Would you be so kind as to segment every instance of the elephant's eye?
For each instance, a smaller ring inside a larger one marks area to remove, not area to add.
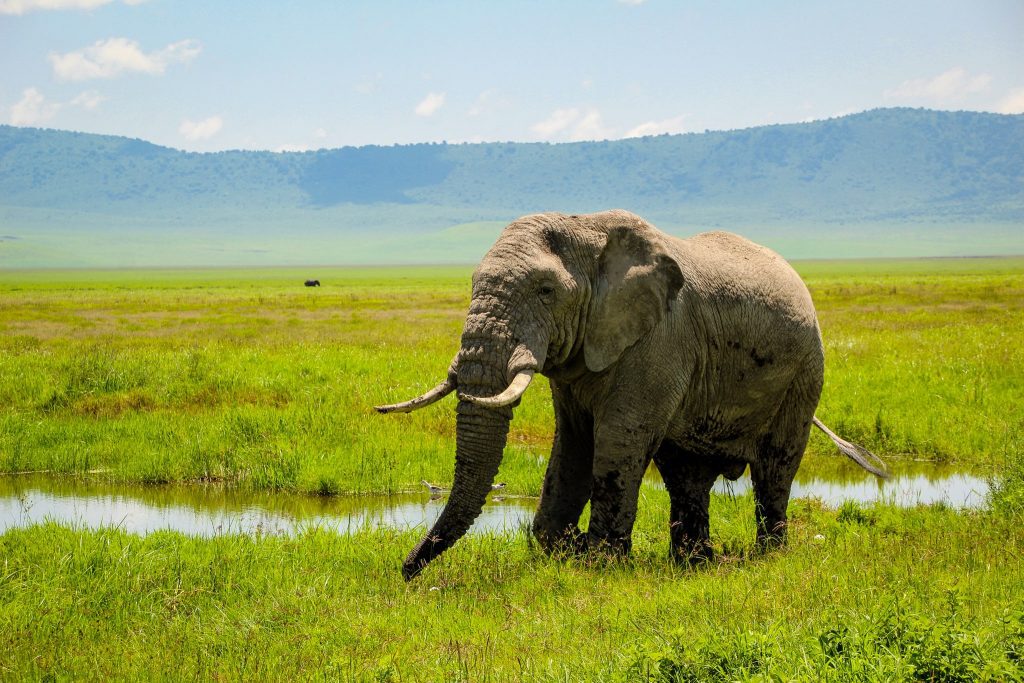
[[[546,284],[542,285],[538,288],[538,294],[543,298],[548,299],[552,297],[555,292],[554,287]]]

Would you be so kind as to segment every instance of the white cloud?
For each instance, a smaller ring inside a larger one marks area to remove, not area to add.
[[[1009,92],[1007,96],[1002,99],[997,106],[996,111],[1005,114],[1019,114],[1024,113],[1024,88],[1019,88]]]
[[[618,0],[620,4],[632,6],[638,6],[644,4],[647,0]]]
[[[445,101],[445,93],[438,93],[430,92],[415,108],[415,112],[418,116],[425,117],[431,116],[439,110],[443,105]]]
[[[987,74],[970,75],[963,67],[954,67],[932,78],[918,79],[904,81],[896,88],[885,90],[883,94],[886,99],[905,100],[929,100],[935,102],[947,102],[961,99],[967,95],[981,92],[987,89],[992,79],[991,75]]]
[[[543,139],[547,140],[556,139],[566,139],[574,141],[604,139],[612,137],[614,131],[604,125],[599,111],[593,108],[583,111],[577,108],[565,108],[556,110],[547,118],[531,126],[531,130]]]
[[[48,102],[42,93],[32,86],[24,91],[22,98],[10,108],[10,121],[13,126],[33,126],[47,121],[53,118],[62,106],[58,103]]]
[[[531,130],[540,136],[545,139],[551,138],[559,134],[566,129],[575,121],[579,118],[580,113],[578,109],[574,108],[568,109],[560,109],[556,110],[546,119],[537,123],[531,127]]]
[[[190,141],[195,141],[208,139],[217,134],[223,128],[223,119],[219,116],[213,116],[201,121],[196,122],[189,120],[184,120],[179,127],[179,133],[186,139]]]
[[[38,10],[90,10],[108,4],[114,0],[0,0],[0,14],[19,15]],[[139,5],[146,0],[123,0],[124,4],[133,5]]]
[[[71,107],[80,107],[91,111],[97,109],[99,104],[106,99],[96,91],[87,91],[83,92],[68,102],[61,102],[49,101],[37,88],[31,87],[23,91],[22,99],[10,107],[10,124],[18,126],[32,126],[41,124],[54,118],[61,110]]]
[[[127,73],[141,73],[151,75],[162,75],[169,65],[192,61],[202,51],[198,41],[187,39],[173,43],[160,50],[144,54],[137,42],[126,38],[112,38],[99,41],[84,49],[63,54],[51,53],[49,57],[56,77],[63,80],[77,81],[101,78],[111,78]]]
[[[685,115],[679,116],[659,121],[649,121],[638,125],[625,133],[624,137],[629,138],[656,135],[665,133],[674,134],[684,132],[684,127]]]
[[[599,112],[595,109],[589,109],[580,122],[575,125],[572,131],[571,139],[576,141],[583,140],[590,140],[607,139],[613,134],[612,130],[604,126]]]
[[[75,106],[80,106],[88,110],[95,110],[106,98],[96,91],[92,90],[82,92],[68,103]]]

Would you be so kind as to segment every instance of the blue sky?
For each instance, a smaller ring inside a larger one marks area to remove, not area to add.
[[[0,0],[0,123],[130,136],[186,150],[263,149],[276,150],[437,141],[564,141],[737,128],[831,117],[878,107],[903,106],[1024,113],[1024,3],[1019,0],[922,1],[736,2],[645,0],[422,2],[249,2],[170,0]]]

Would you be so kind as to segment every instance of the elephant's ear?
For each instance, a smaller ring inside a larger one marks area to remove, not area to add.
[[[599,258],[598,273],[584,340],[584,353],[586,365],[591,371],[598,372],[608,367],[627,349],[652,330],[662,319],[683,283],[683,277],[678,264],[666,251],[657,234],[644,234],[632,227],[619,227],[609,231],[607,242]]]

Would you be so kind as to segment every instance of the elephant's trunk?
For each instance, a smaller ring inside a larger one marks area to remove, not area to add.
[[[495,410],[478,407],[465,401],[459,401],[456,434],[456,459],[454,481],[445,508],[429,532],[410,552],[404,563],[402,573],[406,580],[412,579],[431,561],[450,547],[466,533],[483,508],[492,483],[497,475],[508,433],[511,412],[508,408]]]
[[[499,468],[507,438],[512,412],[512,405],[480,405],[464,398],[457,405],[456,458],[453,485],[444,510],[429,532],[411,551],[403,564],[403,575],[407,581],[416,576],[429,562],[449,548],[464,535],[481,512]],[[474,397],[491,397],[507,388],[510,374],[515,375],[527,368],[531,371],[540,368],[534,354],[522,345],[504,352],[487,350],[487,344],[468,343],[464,335],[463,347],[458,360],[457,379],[460,395]]]

